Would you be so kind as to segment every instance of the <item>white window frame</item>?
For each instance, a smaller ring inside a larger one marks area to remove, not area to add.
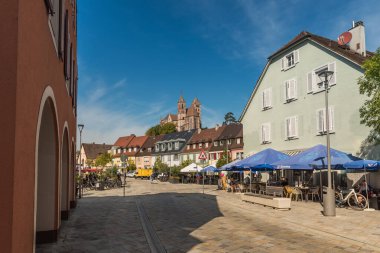
[[[132,152],[132,149],[131,146],[128,150],[128,152]]]
[[[196,149],[196,144],[193,144],[192,148],[195,149]]]
[[[223,146],[224,144],[223,140],[220,140],[219,143],[220,146]]]
[[[163,143],[161,145],[161,150],[164,151],[166,150],[166,145],[167,144]]]
[[[161,145],[157,144],[155,146],[155,151],[158,152],[159,150],[159,146]]]
[[[307,93],[310,94],[315,94],[321,92],[325,90],[323,85],[318,86],[321,82],[317,74],[319,72],[323,70],[333,71],[334,73],[332,77],[329,82],[329,88],[337,84],[337,72],[336,63],[335,61],[333,62],[327,63],[320,66],[307,73]]]
[[[214,141],[214,146],[218,146],[218,141]]]
[[[327,134],[326,119],[326,108],[321,108],[316,111],[316,123],[317,135],[323,135]],[[329,106],[329,133],[334,133],[335,131],[335,127],[334,110],[334,106]],[[322,120],[323,122],[320,121]]]
[[[150,148],[148,148],[148,152],[151,152],[153,150]]]
[[[281,60],[281,70],[284,71],[288,70],[289,69],[294,67],[299,61],[299,50],[295,50],[285,55]],[[289,63],[289,58],[293,57],[293,61],[289,66],[288,61]]]
[[[172,150],[172,143],[168,143],[168,150]]]
[[[228,139],[227,142],[228,145],[231,145],[232,141],[231,139]]]
[[[263,89],[262,96],[262,110],[267,110],[271,108],[272,108],[272,88],[268,88],[264,90]]]
[[[294,78],[292,79],[286,80],[284,83],[284,103],[289,103],[295,100],[297,100],[297,82],[296,78]]]
[[[179,141],[175,142],[175,149],[178,150],[179,148],[179,142],[177,142]]]
[[[201,148],[203,147],[202,143],[199,143],[198,147]]]
[[[209,147],[209,143],[207,141],[205,144],[206,149],[207,148]]]
[[[290,116],[292,117],[287,117],[285,120],[285,134],[286,140],[289,140],[298,139],[298,116]]]
[[[261,144],[266,144],[271,143],[271,124],[269,123],[263,123],[261,126]]]
[[[191,144],[187,145],[187,150],[190,150],[190,145]]]

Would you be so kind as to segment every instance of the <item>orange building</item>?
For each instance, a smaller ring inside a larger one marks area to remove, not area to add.
[[[3,110],[0,118],[1,132],[1,142],[0,149],[2,168],[0,187],[0,238],[1,252],[34,252],[36,243],[56,241],[62,218],[68,220],[71,208],[76,206],[74,173],[75,163],[77,70],[76,49],[76,1],[54,0],[46,1],[14,0],[0,2],[1,23],[0,28],[0,57],[2,61],[0,71],[0,106]]]

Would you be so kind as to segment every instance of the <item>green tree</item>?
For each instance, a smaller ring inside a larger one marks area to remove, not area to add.
[[[176,132],[176,125],[170,122],[163,125],[157,125],[150,128],[146,131],[145,135],[150,136],[155,136],[163,134],[167,134],[171,133]]]
[[[218,160],[216,164],[216,167],[219,168],[228,163],[232,161],[231,160],[230,156],[228,156],[228,161],[227,158],[227,153],[228,152],[224,151],[221,156]]]
[[[162,162],[163,161],[159,158],[157,158],[154,165],[153,169],[155,172],[164,173],[168,173],[170,169],[168,165]]]
[[[130,158],[129,157],[128,162],[127,171],[135,171],[137,168],[134,161]]]
[[[160,134],[166,134],[173,133],[177,131],[176,129],[176,125],[170,122],[171,123],[167,123],[161,126],[161,129]]]
[[[193,164],[193,161],[188,159],[189,160],[182,161],[180,165],[181,168],[183,168],[191,164],[192,162]]]
[[[231,112],[227,112],[229,113],[226,113],[224,117],[224,121],[223,123],[224,125],[228,125],[232,123],[236,123],[237,121],[233,113]]]
[[[363,66],[364,72],[364,76],[360,77],[358,81],[360,93],[368,96],[369,98],[360,109],[361,124],[365,124],[367,126],[372,128],[374,132],[373,134],[378,136],[380,133],[380,48],[378,48],[375,54],[369,59],[364,62]]]
[[[95,166],[105,167],[107,164],[112,162],[112,155],[109,153],[104,153],[100,155],[96,158],[95,162]]]

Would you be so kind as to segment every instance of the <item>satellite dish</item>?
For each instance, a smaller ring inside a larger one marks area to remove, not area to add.
[[[346,32],[342,33],[340,36],[339,34],[338,40],[338,44],[341,45],[345,45],[350,42],[352,38],[352,34],[349,32]]]

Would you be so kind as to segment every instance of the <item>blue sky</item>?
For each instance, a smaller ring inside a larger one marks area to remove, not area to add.
[[[84,123],[83,142],[114,143],[117,137],[132,134],[141,135],[169,112],[176,113],[177,98],[182,94],[189,105],[195,96],[201,101],[203,126],[212,127],[223,121],[223,115],[231,110],[238,119],[266,62],[267,57],[303,30],[333,39],[351,27],[353,21],[363,20],[366,27],[367,50],[373,51],[380,46],[380,4],[378,0],[356,1],[318,1],[296,0],[281,1],[215,0],[162,0],[158,1],[138,0],[114,0],[110,1],[90,0],[79,0],[78,5],[78,64],[79,72],[78,113],[78,123]]]

